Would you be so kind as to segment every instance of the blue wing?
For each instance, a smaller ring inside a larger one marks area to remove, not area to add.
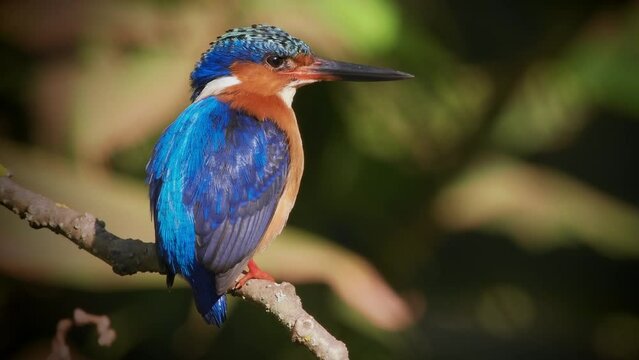
[[[150,196],[160,254],[174,273],[180,273],[188,279],[196,266],[201,266],[215,274],[217,294],[222,294],[234,285],[235,279],[258,245],[272,217],[284,187],[289,165],[288,143],[285,134],[271,121],[258,121],[244,113],[232,109],[211,97],[191,104],[163,134],[147,167],[147,181],[150,186]]]

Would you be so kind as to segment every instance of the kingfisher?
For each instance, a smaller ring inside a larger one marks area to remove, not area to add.
[[[307,44],[275,26],[259,24],[230,30],[218,37],[202,55],[190,75],[191,103],[164,131],[155,146],[146,168],[146,174],[158,254],[167,271],[167,285],[171,287],[177,273],[190,284],[197,309],[207,323],[219,326],[226,320],[226,293],[254,278],[274,279],[255,264],[252,258],[282,231],[297,197],[304,166],[303,146],[296,118],[291,106],[294,95],[299,87],[315,82],[336,80],[375,81],[397,80],[411,78],[411,74],[389,69],[329,60],[315,56]]]

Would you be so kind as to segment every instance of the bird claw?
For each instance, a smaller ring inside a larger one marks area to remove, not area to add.
[[[246,282],[252,279],[261,279],[270,281],[275,282],[275,279],[269,274],[259,268],[252,258],[248,263],[248,271],[246,271],[243,277],[238,280],[234,288],[236,290],[237,290],[244,286]]]

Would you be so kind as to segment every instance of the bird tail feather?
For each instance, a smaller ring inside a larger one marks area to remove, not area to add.
[[[201,310],[200,312],[206,320],[208,324],[214,324],[219,327],[223,324],[226,319],[227,306],[226,299],[226,295],[222,295],[215,301],[213,305],[205,315]]]
[[[226,319],[227,307],[226,298],[225,294],[217,294],[215,283],[215,275],[202,267],[198,266],[194,270],[190,277],[189,282],[191,286],[198,311],[203,317],[207,323],[220,327]]]

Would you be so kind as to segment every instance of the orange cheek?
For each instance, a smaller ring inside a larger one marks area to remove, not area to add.
[[[232,65],[230,68],[234,76],[238,78],[241,82],[238,86],[244,91],[253,93],[264,96],[276,95],[290,80],[287,76],[281,75],[267,68],[261,64],[246,62],[239,62]]]

